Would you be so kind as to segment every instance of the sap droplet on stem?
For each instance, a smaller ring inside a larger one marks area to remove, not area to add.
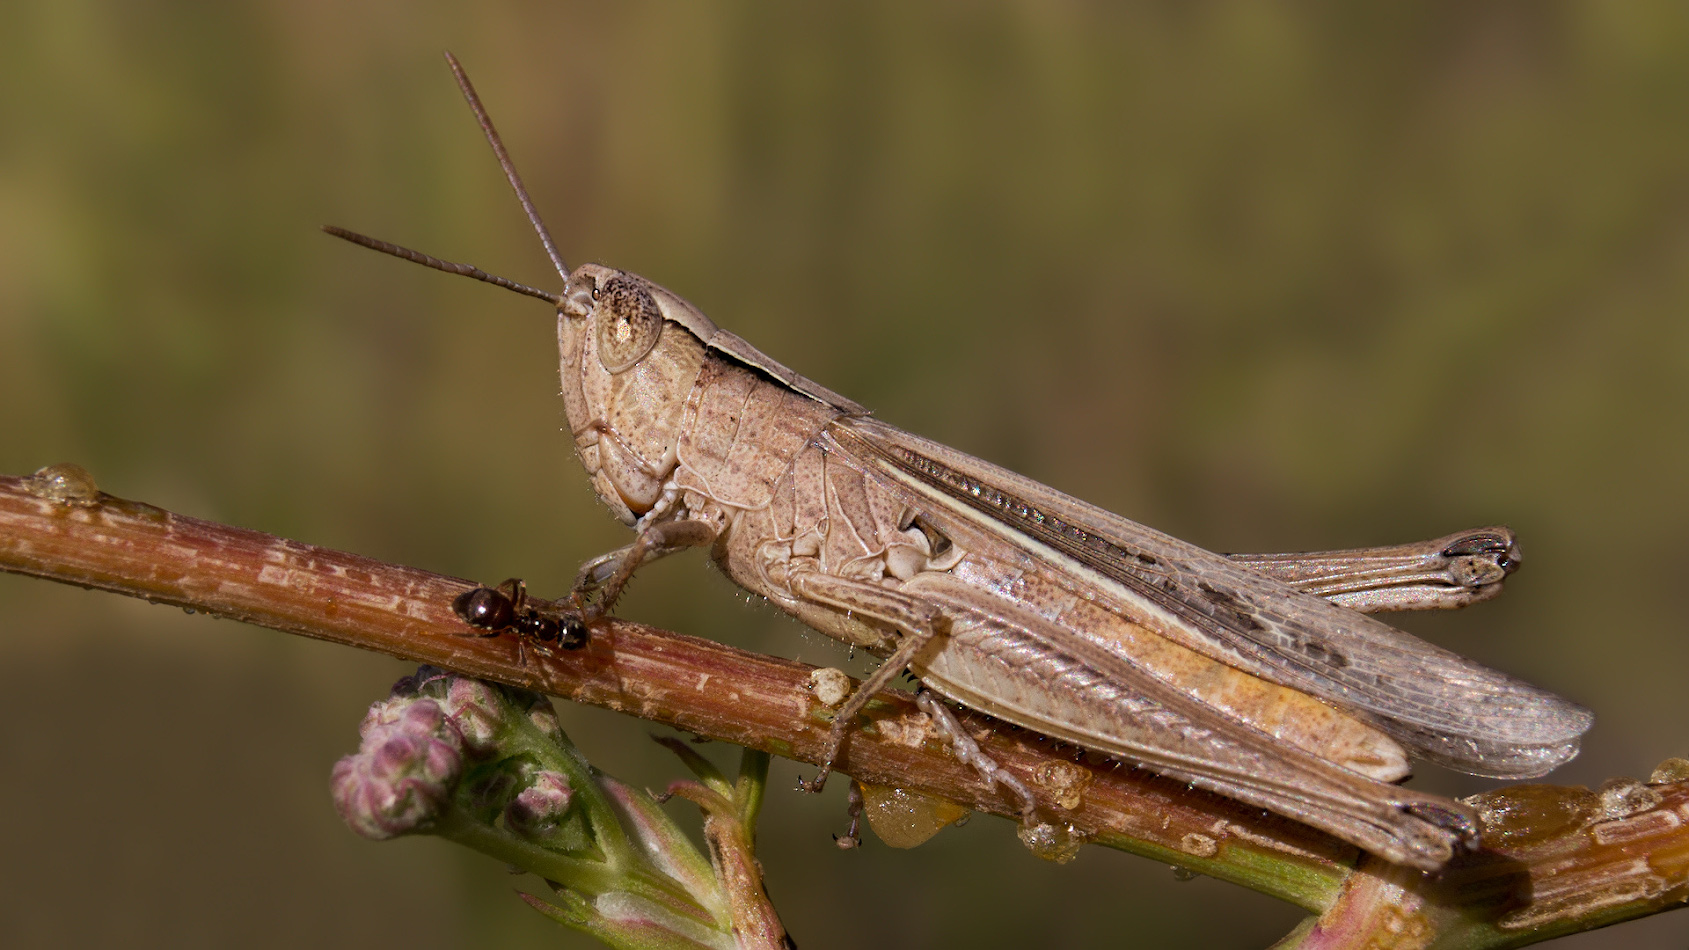
[[[924,843],[946,827],[957,823],[970,814],[968,809],[953,802],[906,789],[862,784],[864,815],[877,837],[892,848],[912,848]]]
[[[101,494],[93,477],[87,470],[73,463],[59,463],[41,468],[24,480],[24,489],[37,497],[71,507],[90,507],[99,504]]]

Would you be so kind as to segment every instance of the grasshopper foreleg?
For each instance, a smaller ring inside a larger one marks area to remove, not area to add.
[[[713,543],[717,535],[716,529],[703,522],[691,520],[672,520],[649,525],[641,531],[633,543],[589,561],[578,572],[570,597],[585,620],[590,621],[609,613],[634,573],[641,565],[687,548],[705,546]],[[595,592],[598,596],[593,604],[586,602]]]

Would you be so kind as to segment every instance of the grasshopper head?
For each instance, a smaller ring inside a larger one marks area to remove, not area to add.
[[[687,401],[703,365],[705,347],[695,330],[713,326],[688,302],[638,276],[599,265],[584,265],[570,274],[569,289],[557,311],[562,394],[578,452],[600,497],[624,523],[632,524],[656,503],[677,464],[677,446],[684,422]]]

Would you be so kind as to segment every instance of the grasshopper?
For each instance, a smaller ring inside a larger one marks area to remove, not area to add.
[[[806,787],[819,789],[863,706],[905,669],[945,699],[1312,825],[1392,862],[1433,871],[1479,838],[1476,814],[1463,803],[1401,787],[1410,755],[1488,777],[1540,776],[1574,756],[1593,716],[1581,706],[1384,625],[1361,611],[1458,606],[1493,594],[1519,560],[1511,531],[1485,528],[1418,545],[1318,554],[1227,557],[1200,549],[971,456],[878,421],[864,407],[794,372],[717,326],[687,301],[642,277],[599,264],[566,267],[462,68],[447,54],[454,75],[564,284],[556,294],[335,228],[326,230],[366,246],[547,300],[556,307],[563,398],[577,450],[600,499],[636,533],[634,542],[585,564],[573,592],[588,621],[608,611],[638,566],[683,549],[705,546],[728,577],[812,627],[886,660],[836,713],[822,770]],[[953,735],[959,755],[1022,796],[1029,822],[1037,805],[1027,788]],[[922,707],[942,721],[946,707],[929,699]]]

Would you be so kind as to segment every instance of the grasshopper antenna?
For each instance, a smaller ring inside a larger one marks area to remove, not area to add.
[[[548,256],[564,282],[562,296],[567,297],[571,289],[570,272],[532,201],[503,144],[467,75],[454,55],[446,50],[445,57],[461,91],[470,106],[504,173],[544,247]]]
[[[474,278],[519,293],[545,300],[560,308],[566,300],[564,295],[532,287],[507,278],[491,274],[473,265],[447,261],[398,245],[332,225],[323,225],[322,230],[329,234],[359,245],[409,261],[449,273]]]

